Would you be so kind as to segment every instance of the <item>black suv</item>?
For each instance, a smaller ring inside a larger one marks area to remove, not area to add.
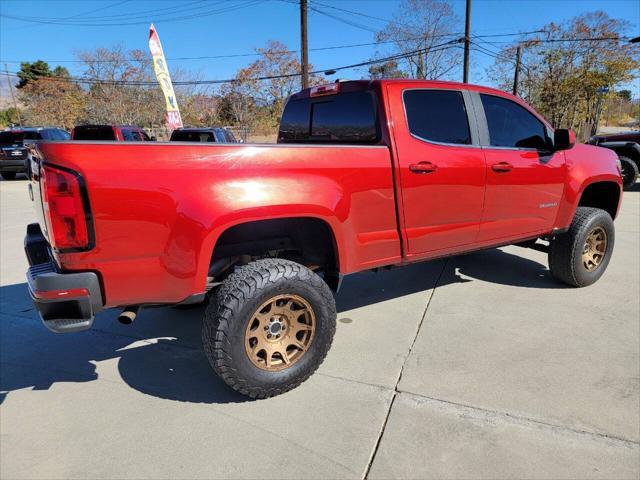
[[[216,127],[217,128],[180,128],[173,131],[169,141],[192,142],[202,142],[225,143],[237,143],[237,141],[233,134],[229,129]]]
[[[0,174],[3,179],[10,180],[14,179],[18,173],[26,173],[26,161],[28,157],[28,150],[24,145],[24,141],[37,140],[69,140],[70,136],[68,132],[59,128],[34,127],[28,128],[23,128],[0,131]]]

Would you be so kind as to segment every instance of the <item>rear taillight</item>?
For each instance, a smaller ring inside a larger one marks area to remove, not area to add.
[[[90,230],[88,224],[88,212],[84,202],[80,175],[75,172],[54,167],[50,165],[44,164],[43,172],[41,176],[43,201],[45,216],[49,233],[49,239],[55,249],[62,252],[66,251],[83,250],[90,248]]]

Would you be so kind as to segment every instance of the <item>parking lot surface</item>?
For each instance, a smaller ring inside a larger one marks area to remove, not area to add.
[[[615,252],[606,274],[595,285],[581,289],[568,288],[550,278],[544,253],[512,246],[378,273],[363,273],[347,277],[337,299],[339,315],[335,342],[324,364],[310,380],[286,395],[252,402],[229,389],[212,372],[200,347],[201,309],[148,308],[129,328],[116,323],[117,311],[101,312],[91,331],[57,336],[44,328],[34,311],[23,280],[27,265],[21,246],[26,224],[35,220],[24,180],[0,183],[0,478],[533,478],[639,478],[640,467],[640,184],[626,194],[616,226]]]

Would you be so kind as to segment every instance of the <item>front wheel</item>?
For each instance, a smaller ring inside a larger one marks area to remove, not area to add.
[[[621,174],[624,188],[627,189],[633,186],[639,173],[638,167],[636,163],[631,159],[627,157],[623,156],[618,156],[621,163]]]
[[[221,378],[236,391],[254,398],[265,398],[281,394],[298,386],[317,369],[324,359],[331,345],[336,327],[336,312],[334,298],[327,284],[315,273],[303,266],[291,261],[279,259],[265,259],[253,262],[240,268],[228,277],[208,305],[205,315],[202,336],[205,352],[212,367]]]
[[[580,287],[591,285],[601,277],[608,266],[613,250],[615,238],[615,231],[612,217],[605,211],[600,209],[587,207],[578,207],[572,223],[568,231],[558,235],[549,244],[549,267],[552,274],[555,278],[575,287]]]

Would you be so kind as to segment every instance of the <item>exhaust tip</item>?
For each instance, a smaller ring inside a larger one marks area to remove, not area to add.
[[[139,308],[139,306],[130,306],[132,307],[127,307],[122,311],[118,317],[119,322],[124,325],[131,325],[134,321],[136,319]]]

